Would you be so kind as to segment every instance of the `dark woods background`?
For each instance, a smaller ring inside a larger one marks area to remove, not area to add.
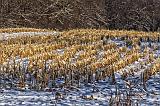
[[[0,0],[0,27],[25,27],[48,28],[61,30],[63,29],[82,28],[98,28],[121,29],[130,29],[148,31],[158,31],[160,26],[160,0]]]

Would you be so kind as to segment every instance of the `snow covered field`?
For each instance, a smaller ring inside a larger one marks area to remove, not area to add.
[[[131,81],[133,87],[131,88],[128,87],[126,82],[120,79],[118,74],[116,74],[117,80],[116,85],[111,85],[107,79],[104,81],[100,81],[97,83],[90,84],[86,85],[82,85],[78,88],[73,87],[67,88],[54,88],[50,91],[41,91],[21,90],[16,90],[12,89],[12,90],[1,89],[0,96],[0,106],[4,106],[8,105],[13,106],[19,105],[17,106],[31,106],[29,105],[42,106],[55,105],[59,106],[63,105],[64,106],[73,106],[77,105],[78,106],[80,105],[85,106],[93,106],[91,105],[103,106],[110,105],[115,102],[118,102],[118,99],[120,99],[121,103],[124,104],[130,100],[135,105],[133,106],[156,106],[160,105],[160,74],[157,75],[151,78],[147,83],[147,90],[149,91],[144,91],[144,90],[140,82],[140,78],[139,80],[138,77],[129,78],[127,79]],[[126,98],[127,93],[131,93],[131,95],[128,99],[127,101],[127,96]],[[60,97],[57,97],[58,94],[60,94]]]
[[[58,35],[58,32],[15,32],[11,33],[0,33],[0,40],[5,40],[17,37],[22,36],[38,36],[51,35]]]
[[[107,77],[103,80],[98,81],[94,80],[89,83],[84,81],[81,79],[79,86],[77,86],[77,83],[72,85],[64,85],[65,81],[64,77],[56,78],[55,83],[56,87],[48,87],[44,89],[38,90],[30,89],[27,85],[22,89],[14,86],[12,87],[6,85],[15,84],[17,80],[5,79],[5,76],[0,75],[1,82],[0,80],[0,106],[53,106],[82,106],[110,106],[118,104],[120,105],[143,106],[160,106],[160,74],[159,72],[154,75],[149,77],[145,84],[142,80],[142,73],[149,67],[154,63],[154,60],[148,63],[150,60],[149,54],[145,56],[130,64],[114,73],[115,79],[114,84],[112,77]],[[0,40],[6,40],[9,38],[13,38],[18,36],[37,35],[56,35],[56,32],[21,32],[17,33],[0,33]],[[143,52],[144,46],[148,46],[148,49],[154,53],[154,59],[160,58],[160,43],[146,42],[142,42],[140,46]],[[116,43],[119,47],[125,46],[125,42],[121,40],[112,39],[106,42],[111,43]],[[64,49],[58,49],[56,53],[62,53]],[[159,49],[155,50],[152,47],[155,46]],[[101,52],[99,52],[98,57],[101,57]],[[130,50],[131,46],[126,47]],[[122,59],[124,54],[121,54]],[[81,53],[77,53],[76,56],[80,54]]]

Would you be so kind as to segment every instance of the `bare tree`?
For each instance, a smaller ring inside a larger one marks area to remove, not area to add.
[[[81,28],[99,28],[122,29],[131,29],[147,31],[157,31],[160,26],[160,0],[0,0],[0,27],[26,27],[47,28],[60,29],[60,30],[64,29]]]

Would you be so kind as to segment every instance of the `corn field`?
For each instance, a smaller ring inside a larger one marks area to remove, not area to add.
[[[40,92],[44,91],[53,93],[55,102],[54,103],[61,104],[57,100],[61,99],[64,100],[67,94],[63,92],[59,91],[53,91],[56,89],[66,89],[70,92],[77,90],[77,93],[84,86],[91,86],[92,90],[91,91],[95,93],[100,90],[103,95],[105,99],[104,100],[107,104],[102,105],[115,105],[134,106],[134,104],[137,103],[135,106],[140,105],[140,103],[148,105],[151,103],[151,105],[157,103],[158,106],[160,101],[160,83],[156,80],[160,80],[160,33],[156,32],[147,32],[119,30],[108,30],[100,29],[102,30],[90,29],[78,29],[60,32],[56,32],[51,30],[43,29],[21,28],[10,28],[8,29],[0,29],[0,87],[2,95],[5,89],[11,89],[23,91],[27,90]],[[96,96],[92,94],[90,95],[86,94],[78,97],[84,100],[98,100]],[[105,93],[106,92],[95,86],[100,83],[109,84],[105,86],[111,91],[105,91],[108,93],[105,96]],[[153,95],[158,97],[157,100],[148,103],[146,99],[142,99],[147,95]],[[151,83],[156,85],[155,89],[150,89],[149,84],[150,80],[154,80]],[[112,87],[116,89],[112,91]],[[114,92],[109,94],[108,92]]]

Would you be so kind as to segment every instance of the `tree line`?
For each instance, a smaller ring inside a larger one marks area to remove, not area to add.
[[[78,28],[97,28],[120,29],[125,29],[129,30],[134,29],[134,30],[153,31],[158,31],[158,30],[160,26],[160,0],[0,0],[0,27],[26,27],[45,28],[58,29],[58,30]]]

